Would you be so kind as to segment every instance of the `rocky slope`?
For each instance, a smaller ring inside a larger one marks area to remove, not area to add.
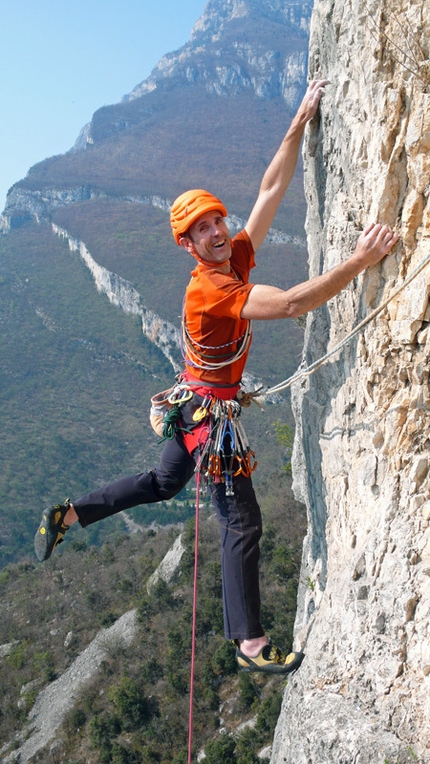
[[[430,761],[430,597],[429,404],[428,367],[430,347],[429,265],[360,336],[329,361],[307,381],[294,386],[294,406],[298,431],[294,459],[295,495],[308,505],[309,528],[304,548],[296,639],[308,655],[298,675],[288,685],[270,762],[296,764],[387,764]],[[310,74],[327,76],[331,81],[323,102],[320,125],[307,137],[305,167],[311,272],[318,273],[346,257],[363,226],[373,219],[397,228],[402,237],[393,254],[308,319],[304,360],[309,364],[332,347],[385,298],[429,255],[430,225],[429,183],[430,171],[430,79],[429,58],[430,10],[427,3],[396,0],[357,3],[334,0],[316,0],[311,28]]]
[[[129,610],[109,628],[101,630],[86,648],[82,650],[78,657],[59,678],[48,684],[37,696],[36,701],[29,714],[25,729],[16,735],[13,744],[15,748],[10,754],[8,745],[3,746],[0,751],[4,764],[25,764],[53,740],[48,754],[55,758],[56,748],[61,748],[61,744],[55,741],[55,737],[68,711],[72,708],[77,696],[82,689],[100,669],[101,664],[113,643],[123,649],[131,645],[136,635],[136,610]],[[23,696],[29,688],[23,687]]]

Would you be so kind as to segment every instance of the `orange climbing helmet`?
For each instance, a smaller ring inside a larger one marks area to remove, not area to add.
[[[179,239],[202,214],[211,211],[220,211],[223,217],[226,217],[228,213],[225,207],[219,199],[210,193],[202,189],[194,189],[181,194],[174,202],[171,209],[170,220],[173,235],[177,244],[179,244]]]

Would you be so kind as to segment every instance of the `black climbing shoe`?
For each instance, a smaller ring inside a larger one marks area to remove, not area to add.
[[[304,652],[293,652],[287,655],[283,654],[278,648],[270,643],[267,643],[256,657],[251,658],[243,654],[237,646],[236,651],[236,658],[240,670],[246,672],[262,672],[274,674],[294,673],[300,666],[304,657]]]
[[[43,511],[42,520],[34,538],[34,548],[37,559],[42,562],[49,558],[52,552],[57,545],[62,542],[65,533],[69,527],[64,522],[64,517],[70,506],[70,502],[68,498],[62,505],[57,504]]]

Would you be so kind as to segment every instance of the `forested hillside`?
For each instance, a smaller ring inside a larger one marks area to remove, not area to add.
[[[183,535],[185,550],[175,578],[169,585],[160,580],[148,593],[146,583],[179,533],[177,527],[126,534],[116,531],[102,544],[89,547],[90,540],[83,530],[71,536],[44,566],[31,562],[11,564],[0,573],[1,612],[0,625],[0,758],[9,762],[32,733],[31,710],[40,691],[64,673],[100,630],[111,626],[123,613],[137,608],[138,627],[134,640],[126,647],[119,638],[102,640],[104,655],[99,669],[75,697],[71,697],[63,721],[54,713],[56,728],[54,739],[47,732],[46,739],[34,744],[33,762],[55,761],[70,764],[186,764],[187,752],[193,567],[194,557],[194,519],[186,524]],[[238,675],[232,646],[223,639],[223,626],[217,520],[209,510],[202,508],[200,534],[194,741],[196,753],[204,748],[209,764],[228,761],[234,764],[258,764],[258,753],[269,746],[279,712],[285,679]],[[262,487],[265,531],[262,547],[261,572],[264,625],[274,640],[288,650],[291,646],[304,524],[303,508],[292,499],[288,474],[280,472]],[[235,736],[220,734],[222,729]]]

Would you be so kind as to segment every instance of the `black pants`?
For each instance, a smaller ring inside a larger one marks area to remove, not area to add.
[[[259,564],[259,541],[262,530],[260,509],[257,502],[251,479],[240,474],[234,478],[234,496],[226,496],[224,483],[210,483],[209,488],[220,526],[224,622],[225,638],[230,639],[247,639],[259,637],[264,634],[260,621]],[[186,449],[180,432],[171,440],[166,441],[157,467],[151,471],[120,479],[72,502],[81,524],[84,527],[116,513],[136,506],[170,499],[180,492],[193,476],[198,450],[191,456]],[[182,423],[186,426],[192,422],[191,413],[195,406],[185,405],[182,410]]]

